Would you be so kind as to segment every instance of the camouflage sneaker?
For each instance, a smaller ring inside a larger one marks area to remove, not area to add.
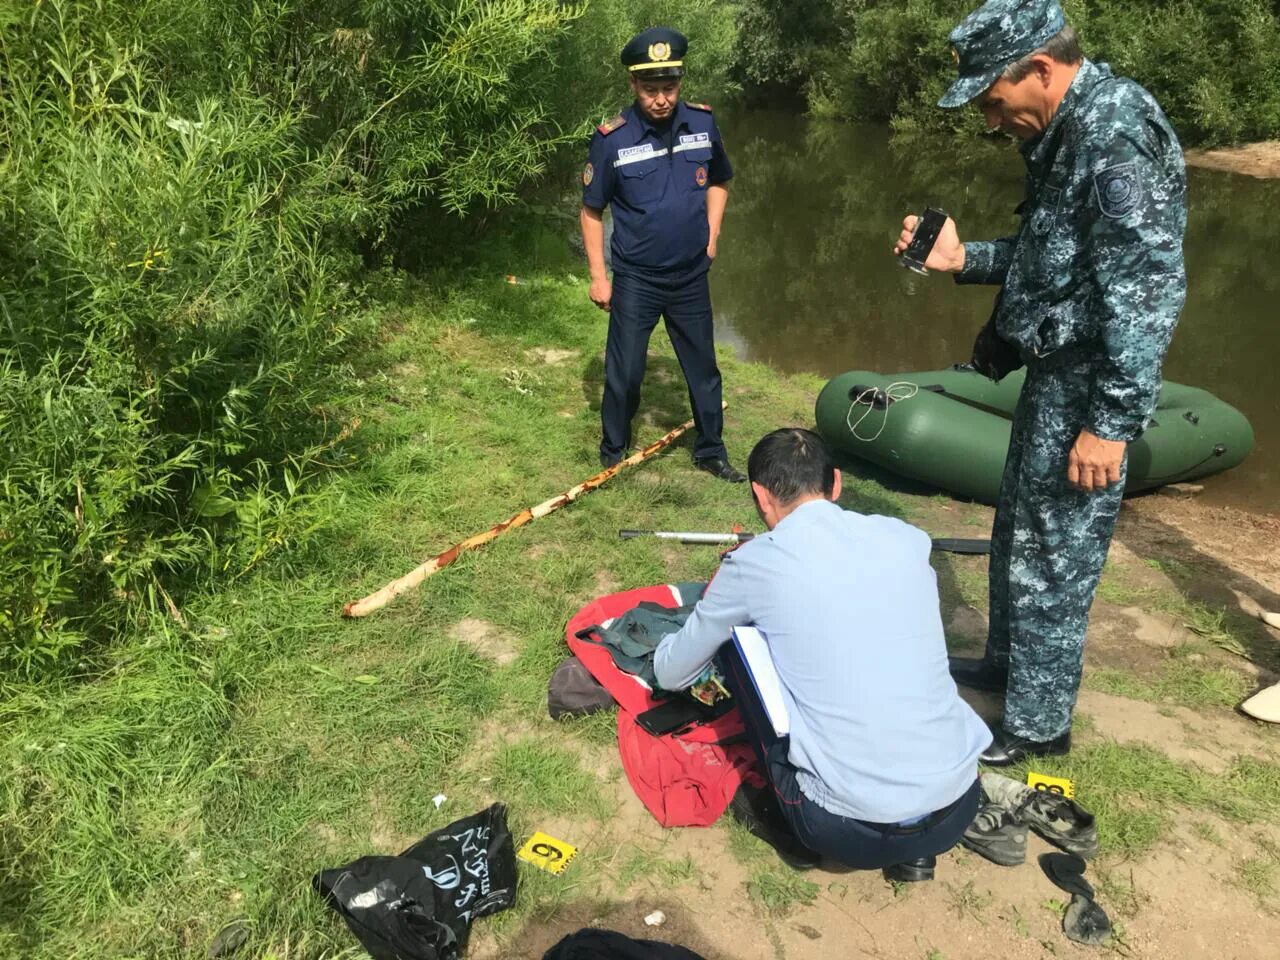
[[[973,822],[966,830],[961,839],[962,845],[995,863],[1004,866],[1016,866],[1025,863],[1028,829],[1026,824],[1018,821],[1010,811],[998,803],[985,803],[980,809]]]
[[[987,772],[981,778],[983,792],[990,801],[1001,806],[1051,844],[1086,859],[1096,856],[1099,849],[1095,817],[1074,801],[1058,794],[1040,791],[1001,775]]]

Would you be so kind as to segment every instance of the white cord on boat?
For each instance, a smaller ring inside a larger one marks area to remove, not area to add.
[[[874,401],[879,388],[870,387],[860,392],[853,400],[846,418],[846,422],[853,437],[864,442],[875,442],[886,428],[890,409],[893,403],[913,398],[919,391],[919,385],[905,381],[898,381],[890,384],[884,391],[886,399],[883,419],[879,429],[874,436],[866,437],[859,435],[858,429],[875,408]],[[858,405],[865,403],[867,408],[857,420],[853,423],[853,412]]]

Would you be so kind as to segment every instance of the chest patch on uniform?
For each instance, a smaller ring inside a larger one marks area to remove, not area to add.
[[[700,187],[706,186],[708,178],[708,175],[706,167],[699,165],[696,170],[695,175],[695,182]]]
[[[593,163],[588,162],[584,167],[582,175],[582,181],[584,186],[589,186],[593,179],[594,175]]]
[[[702,132],[700,133],[682,135],[679,137],[680,145],[686,147],[691,147],[701,145],[710,145],[710,133]]]
[[[1143,199],[1143,189],[1136,166],[1132,163],[1125,163],[1106,169],[1095,176],[1094,181],[1095,191],[1100,209],[1105,216],[1115,219],[1122,218],[1137,208]]]

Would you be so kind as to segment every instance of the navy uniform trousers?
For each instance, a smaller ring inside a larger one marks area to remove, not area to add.
[[[671,287],[657,279],[615,274],[605,358],[605,385],[601,409],[602,431],[601,453],[605,456],[624,456],[631,443],[631,425],[639,406],[650,336],[660,317],[665,318],[666,328],[687,383],[697,434],[693,454],[696,459],[728,457],[723,442],[722,382],[715,356],[712,308],[706,271],[693,279]]]

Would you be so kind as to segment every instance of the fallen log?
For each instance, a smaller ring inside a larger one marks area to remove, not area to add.
[[[345,604],[342,613],[347,618],[363,617],[380,609],[401,595],[419,586],[423,581],[456,561],[461,554],[484,546],[511,530],[546,516],[606,483],[624,469],[644,462],[672,444],[694,426],[694,420],[689,420],[645,448],[561,494],[533,507],[524,509],[507,520],[481,533],[460,542],[430,559],[406,575],[391,582],[376,592],[360,600]]]

